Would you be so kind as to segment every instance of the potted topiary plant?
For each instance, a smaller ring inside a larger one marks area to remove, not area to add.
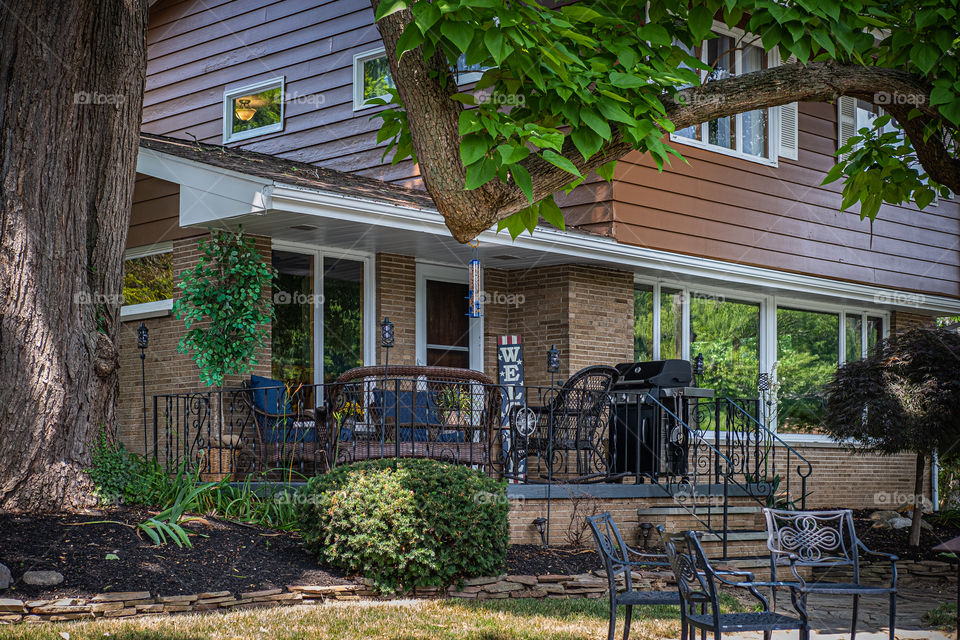
[[[437,405],[441,412],[443,420],[443,424],[449,427],[461,428],[469,425],[472,406],[471,394],[461,384],[450,384],[444,386],[437,395]]]

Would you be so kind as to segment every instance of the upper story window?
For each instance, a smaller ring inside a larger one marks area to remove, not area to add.
[[[384,48],[377,49],[354,55],[354,110],[359,110],[371,107],[369,101],[378,98],[389,99],[388,90],[395,87],[389,68]],[[478,81],[487,67],[478,64],[470,65],[466,63],[465,55],[461,55],[453,72],[459,85]]]
[[[226,91],[223,99],[224,117],[223,143],[228,143],[283,130],[284,106],[283,96],[284,78],[280,77]]]
[[[388,90],[395,87],[389,68],[388,62],[383,47],[374,50],[354,55],[354,111],[369,107],[368,101],[378,98],[389,99]]]
[[[775,166],[778,156],[797,159],[797,104],[793,103],[778,108],[754,110],[717,119],[676,131],[671,136],[671,140]],[[743,32],[726,31],[717,27],[716,37],[695,48],[693,53],[713,69],[710,73],[700,72],[703,83],[766,69],[778,63],[776,53],[767,54],[759,44],[759,38],[750,37],[746,41]]]

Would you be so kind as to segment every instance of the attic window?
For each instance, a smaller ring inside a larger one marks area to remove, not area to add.
[[[250,138],[282,130],[284,113],[283,96],[284,78],[280,77],[266,81],[229,90],[224,93],[224,119],[223,142],[227,143]]]
[[[354,111],[374,106],[367,102],[377,98],[390,99],[388,90],[394,88],[394,84],[383,47],[354,56]]]

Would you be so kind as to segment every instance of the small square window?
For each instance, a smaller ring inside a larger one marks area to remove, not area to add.
[[[163,301],[172,299],[174,295],[174,285],[172,251],[164,250],[157,253],[148,253],[134,257],[126,258],[124,266],[123,295],[123,305],[136,305]]]
[[[283,95],[284,79],[280,77],[259,83],[226,91],[224,95],[224,121],[223,142],[227,143],[250,138],[282,130],[284,114],[284,99]]]
[[[370,100],[377,98],[389,99],[388,90],[395,87],[384,50],[382,48],[354,55],[354,111],[375,106],[367,104]]]

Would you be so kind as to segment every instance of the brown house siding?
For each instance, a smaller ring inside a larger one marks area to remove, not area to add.
[[[230,145],[393,181],[405,182],[419,173],[410,161],[393,166],[381,159],[383,149],[375,149],[375,133],[379,122],[369,120],[375,108],[353,112],[353,55],[382,46],[369,2],[362,0],[336,0],[330,3],[307,0],[208,2],[189,0],[181,2],[163,1],[152,8],[148,33],[148,65],[143,117],[143,131],[218,144],[222,138],[222,102],[224,90],[284,75],[286,96],[284,130]]]
[[[621,242],[656,249],[900,289],[960,297],[960,207],[956,201],[946,200],[921,212],[909,207],[883,206],[875,222],[861,221],[857,212],[839,212],[840,188],[837,184],[819,186],[825,172],[832,166],[836,135],[836,109],[830,104],[802,104],[800,110],[800,148],[798,161],[781,159],[775,168],[676,143],[690,165],[676,161],[660,174],[650,159],[635,153],[620,161],[613,190],[614,236]]]
[[[131,248],[198,235],[203,232],[193,229],[181,228],[179,224],[179,185],[141,174],[137,174],[131,211],[130,225],[127,240],[127,248]]]

